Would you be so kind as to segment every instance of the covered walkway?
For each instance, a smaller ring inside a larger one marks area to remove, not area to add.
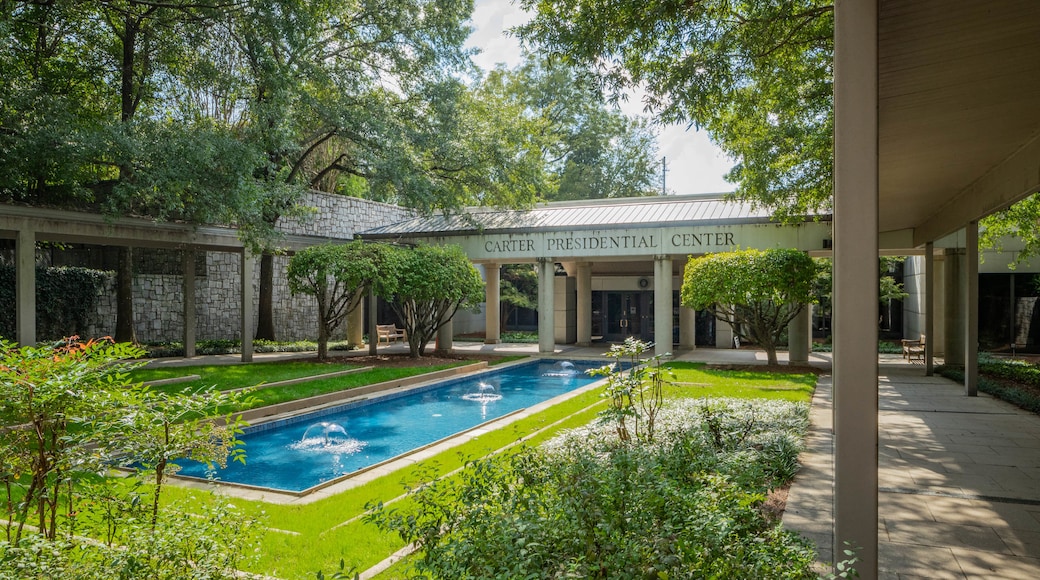
[[[925,377],[922,368],[883,358],[879,366],[879,523],[879,578],[1040,578],[1040,417],[981,393],[976,397],[964,397],[964,386],[939,376]],[[816,541],[823,562],[832,561],[833,497],[833,440],[830,378],[824,376],[813,400],[812,429],[802,459],[803,466],[789,493],[784,525]]]

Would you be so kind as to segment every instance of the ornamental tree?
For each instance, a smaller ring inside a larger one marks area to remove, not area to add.
[[[787,326],[813,298],[813,286],[817,268],[812,258],[800,251],[789,249],[776,249],[762,250],[749,249],[738,251],[713,254],[691,259],[686,268],[681,293],[681,305],[695,309],[711,309],[718,320],[733,323],[737,334],[741,338],[756,343],[766,351],[770,365],[777,364],[776,347]]]
[[[442,246],[419,245],[413,248],[402,248],[397,250],[398,256],[387,270],[393,269],[396,283],[390,303],[392,308],[402,321],[408,337],[411,358],[418,358],[422,356],[429,341],[435,337],[438,330],[451,319],[460,307],[471,307],[479,303],[484,297],[484,283],[479,274],[460,247],[454,245]],[[389,287],[376,292],[387,299]]]
[[[39,578],[183,578],[187,577],[234,578],[240,557],[253,552],[255,518],[235,512],[225,501],[211,509],[204,498],[190,508],[177,508],[162,500],[164,478],[177,471],[177,462],[185,458],[223,465],[229,459],[244,461],[242,449],[235,449],[244,422],[231,415],[216,416],[218,409],[239,405],[243,400],[239,393],[225,393],[214,389],[168,394],[136,383],[127,372],[143,363],[131,360],[144,354],[140,348],[103,339],[84,341],[74,337],[50,345],[22,347],[0,340],[0,451],[0,516],[4,521],[0,535],[0,577]],[[116,480],[105,477],[115,465],[132,465],[136,468]]]
[[[364,244],[360,240],[344,245],[326,244],[310,247],[296,253],[290,260],[287,270],[290,291],[295,294],[304,294],[316,297],[318,308],[318,360],[325,360],[328,355],[328,340],[332,333],[354,309],[360,306],[368,289],[375,288],[380,295],[393,294],[394,280],[385,276],[383,272],[394,271],[386,266],[391,248],[380,244]]]

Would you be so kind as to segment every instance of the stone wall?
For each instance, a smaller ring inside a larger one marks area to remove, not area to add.
[[[287,219],[277,225],[284,233],[324,237],[331,240],[352,240],[354,233],[408,219],[415,215],[411,210],[392,205],[336,195],[309,193],[301,204],[315,209],[303,218]],[[197,325],[198,340],[240,339],[241,313],[239,309],[241,254],[221,252],[205,252],[205,274],[197,277],[195,282]],[[181,341],[184,329],[182,276],[159,274],[134,276],[134,302],[137,339],[146,342]],[[285,274],[289,256],[274,257],[275,270],[273,294],[275,326],[278,339],[284,341],[314,339],[317,334],[317,307],[312,296],[291,296]],[[112,335],[115,329],[116,296],[114,275],[99,302],[98,318],[91,331],[94,336]],[[258,309],[259,265],[258,258],[254,273],[254,312]],[[344,337],[346,329],[342,326],[337,332],[337,339]]]

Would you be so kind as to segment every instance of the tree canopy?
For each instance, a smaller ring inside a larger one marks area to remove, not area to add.
[[[287,275],[290,291],[315,297],[318,308],[318,360],[326,360],[328,353],[328,341],[333,332],[345,320],[348,315],[361,305],[369,289],[377,290],[381,294],[389,294],[396,285],[396,280],[386,279],[385,256],[389,250],[386,246],[355,241],[349,244],[324,244],[310,247],[293,254],[287,269]]]
[[[1022,244],[1022,249],[1015,254],[1015,260],[1008,265],[1013,268],[1019,263],[1040,255],[1040,194],[1034,194],[1012,205],[1006,209],[986,217],[979,222],[979,248],[991,248],[997,251],[1004,251],[1004,242],[1009,238],[1014,238]]]
[[[711,309],[719,320],[735,324],[735,330],[739,336],[762,347],[767,352],[769,364],[777,364],[776,349],[780,339],[787,326],[813,298],[813,290],[817,267],[813,259],[803,252],[790,249],[777,249],[763,250],[748,249],[739,251],[711,254],[691,259],[686,267],[681,292],[681,305],[697,310]]]
[[[391,260],[384,263],[385,275],[397,282],[394,287],[387,286],[378,292],[389,301],[392,308],[401,320],[408,337],[411,357],[416,358],[422,356],[430,340],[435,338],[437,331],[452,318],[459,308],[477,306],[484,298],[484,283],[479,274],[460,247],[454,245],[442,246],[420,245],[413,248],[397,248]]]
[[[660,194],[656,136],[646,119],[627,117],[608,103],[600,87],[579,71],[559,61],[528,53],[524,61],[514,69],[496,68],[481,81],[479,90],[490,100],[501,102],[526,120],[526,129],[540,148],[546,176],[541,197],[549,201],[643,196]]]
[[[526,43],[580,69],[592,70],[594,77],[616,100],[635,87],[645,91],[645,108],[663,122],[685,123],[705,129],[717,145],[738,163],[726,177],[737,185],[736,197],[773,209],[780,216],[797,216],[829,207],[832,188],[832,100],[833,4],[817,0],[768,0],[749,2],[710,0],[692,3],[678,0],[624,0],[606,5],[594,0],[521,0],[522,7],[535,13],[534,18],[516,31]]]

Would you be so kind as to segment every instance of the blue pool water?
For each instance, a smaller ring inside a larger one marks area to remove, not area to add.
[[[526,408],[594,382],[600,377],[590,377],[583,371],[603,365],[595,362],[565,363],[541,360],[445,381],[411,391],[358,402],[249,428],[241,438],[245,445],[247,464],[235,463],[214,472],[216,480],[297,492],[303,491],[327,481],[368,467],[520,409]],[[179,476],[207,477],[205,465],[184,461]]]

